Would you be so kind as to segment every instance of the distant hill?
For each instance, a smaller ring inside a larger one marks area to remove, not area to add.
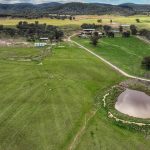
[[[142,12],[146,11],[150,11],[150,5],[142,5],[129,3],[118,5],[114,5],[98,3],[74,3],[76,2],[70,3],[65,3],[65,4],[54,2],[50,2],[52,3],[47,3],[35,5],[27,3],[11,4],[0,4],[0,14],[17,15],[23,15],[21,16],[28,15],[38,15],[36,16],[42,15],[40,16],[47,14],[51,13],[51,14],[55,13],[56,14],[82,15],[93,14],[100,14],[98,15],[107,14],[114,14],[127,15],[131,15]]]
[[[150,5],[148,4],[139,4],[129,3],[126,3],[119,5],[120,7],[127,8],[131,8],[133,11],[138,12],[142,12],[149,11],[150,13]]]

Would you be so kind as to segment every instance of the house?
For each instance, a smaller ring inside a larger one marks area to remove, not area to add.
[[[95,30],[96,29],[83,29],[83,33],[87,35],[91,35]]]
[[[83,29],[83,31],[78,34],[78,36],[83,38],[87,38],[93,34],[94,32],[98,32],[98,34],[100,37],[104,37],[104,33],[102,32],[97,31],[94,29]]]

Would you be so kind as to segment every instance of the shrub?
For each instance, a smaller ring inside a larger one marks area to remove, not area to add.
[[[130,27],[131,33],[132,35],[136,35],[137,33],[137,27],[135,25],[131,25]]]
[[[112,32],[108,32],[107,35],[109,38],[114,38],[115,36],[116,35]]]
[[[106,33],[110,31],[112,29],[111,26],[107,25],[104,25],[103,28]]]
[[[119,30],[122,34],[123,30],[123,27],[121,26],[119,26]]]
[[[140,19],[136,19],[136,22],[139,23],[140,23]]]
[[[85,23],[81,25],[81,28],[84,29],[95,29],[102,28],[102,25],[91,24],[87,24]]]
[[[142,61],[142,65],[145,69],[150,70],[150,56],[146,57],[144,57]]]
[[[95,46],[97,46],[99,39],[99,37],[98,32],[94,32],[90,39],[91,40],[91,44]]]
[[[129,36],[130,38],[130,31],[127,31],[122,33],[122,37],[128,38]]]
[[[102,19],[100,19],[96,21],[99,23],[102,23]]]

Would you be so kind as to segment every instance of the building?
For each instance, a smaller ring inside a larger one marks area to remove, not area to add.
[[[130,25],[126,24],[124,24],[120,26],[124,27],[130,27]]]
[[[34,46],[37,47],[43,47],[47,45],[47,43],[34,43]]]
[[[95,30],[96,29],[83,29],[83,33],[87,35],[91,35]]]
[[[40,41],[48,41],[50,39],[47,37],[44,37],[40,38]]]
[[[78,36],[83,38],[87,38],[92,35],[93,35],[94,32],[98,32],[98,35],[101,37],[105,36],[104,35],[104,33],[97,31],[94,29],[83,29],[83,31],[78,34]]]

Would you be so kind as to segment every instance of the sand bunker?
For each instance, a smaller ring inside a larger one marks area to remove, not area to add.
[[[138,118],[142,118],[147,119],[145,118],[150,118],[150,96],[147,95],[143,92],[127,89],[126,91],[125,91],[119,96],[117,101],[115,107],[119,112],[126,114],[130,116]]]

